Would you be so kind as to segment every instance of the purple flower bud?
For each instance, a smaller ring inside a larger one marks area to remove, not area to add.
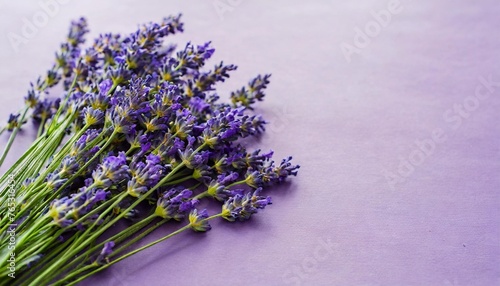
[[[247,220],[252,216],[250,215],[257,213],[259,209],[264,209],[267,205],[271,204],[271,197],[258,196],[263,189],[259,188],[252,193],[247,193],[246,195],[242,195],[238,194],[233,197],[229,198],[224,204],[222,208],[222,217],[229,221],[241,220],[239,221]]]
[[[99,93],[102,95],[106,95],[111,88],[112,86],[112,81],[109,79],[104,79],[99,85]]]
[[[148,189],[152,187],[158,183],[165,168],[161,164],[161,160],[159,156],[153,154],[149,154],[146,158],[146,162],[137,162],[137,157],[133,157],[133,161],[130,165],[130,170],[132,177],[127,184],[127,193],[134,197],[138,197],[142,194],[148,191]]]
[[[206,209],[202,209],[199,213],[197,209],[193,209],[190,213],[189,215],[189,219],[190,227],[195,231],[200,232],[204,232],[208,231],[212,228],[211,227],[209,223],[206,219],[208,218],[208,213]]]
[[[16,128],[21,126],[22,125],[19,121],[20,114],[19,113],[17,114],[10,114],[9,117],[7,124],[7,130],[11,131]]]
[[[92,174],[94,181],[94,186],[105,188],[110,187],[113,183],[117,183],[128,178],[129,178],[129,168],[127,164],[125,152],[119,152],[117,156],[109,155],[111,156],[106,157],[100,165]]]
[[[109,262],[109,258],[108,257],[113,251],[115,244],[113,241],[109,241],[104,244],[103,248],[100,253],[96,260],[97,263],[101,265],[105,263],[105,262]]]
[[[162,196],[158,200],[156,209],[155,214],[163,218],[167,219],[171,219],[180,220],[185,217],[186,213],[190,212],[195,206],[199,201],[191,199],[192,191],[188,189],[182,189],[182,187],[177,187],[179,188],[174,188],[162,194]]]

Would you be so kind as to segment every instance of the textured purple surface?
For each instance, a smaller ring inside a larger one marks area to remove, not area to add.
[[[180,44],[190,39],[197,44],[211,39],[217,49],[216,58],[239,65],[239,70],[224,87],[224,91],[235,89],[257,73],[272,72],[274,77],[265,102],[258,109],[272,122],[266,135],[256,145],[275,149],[280,157],[291,153],[302,166],[298,177],[289,184],[272,191],[274,204],[246,224],[213,223],[214,229],[206,234],[185,233],[122,262],[81,285],[283,285],[300,283],[304,285],[500,285],[500,85],[481,88],[482,78],[500,82],[500,39],[498,35],[500,4],[496,1],[401,1],[402,10],[347,62],[340,47],[344,43],[353,45],[357,27],[364,29],[374,17],[371,12],[387,8],[389,1],[314,1],[156,1],[143,1],[141,6],[134,1],[73,1],[59,6],[59,11],[15,52],[7,37],[9,32],[20,35],[24,18],[31,19],[42,9],[37,1],[2,1],[0,5],[0,94],[2,101],[0,113],[4,117],[21,107],[21,99],[29,83],[48,68],[53,59],[53,52],[63,38],[70,20],[82,15],[88,18],[93,35],[109,31],[128,32],[139,23],[159,19],[166,14],[183,12],[187,32],[175,38]],[[9,164],[27,148],[35,132],[27,127],[9,157]],[[435,146],[423,159],[415,141],[430,140],[438,130],[446,140],[433,140]],[[416,166],[408,172],[398,170],[400,163],[411,160]],[[465,103],[469,109],[457,116],[453,106]],[[401,180],[394,184],[386,179],[390,172]],[[490,97],[475,101],[477,91]],[[158,238],[173,228],[152,235]],[[322,249],[324,243],[330,243],[330,250]],[[0,140],[3,146],[7,140],[4,135]]]

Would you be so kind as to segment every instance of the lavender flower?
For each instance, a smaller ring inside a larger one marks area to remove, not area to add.
[[[271,159],[274,153],[272,150],[267,153],[260,154],[261,150],[259,149],[258,149],[254,151],[254,152],[246,154],[245,159],[246,164],[250,167],[255,168],[262,166],[263,166],[263,164]]]
[[[86,214],[98,203],[105,200],[109,193],[101,189],[82,187],[77,193],[53,201],[50,206],[48,215],[53,219],[55,224],[62,228],[64,228],[72,224],[81,217]],[[84,222],[87,223],[92,222],[91,220]]]
[[[86,107],[83,109],[84,115],[85,124],[89,126],[102,124],[104,120],[104,112],[98,109],[95,109],[91,107]]]
[[[257,101],[262,101],[265,95],[263,91],[269,83],[270,73],[264,76],[260,75],[253,79],[249,82],[248,89],[244,87],[237,91],[231,93],[231,98],[232,102],[235,107],[243,106],[248,108],[253,109],[252,105]]]
[[[87,32],[88,34],[88,25],[86,19],[82,17],[76,21],[71,22],[71,27],[68,36],[68,42],[71,46],[75,47],[85,42],[85,41],[84,37]]]
[[[19,121],[20,114],[19,113],[17,114],[10,114],[9,117],[7,124],[7,130],[11,131],[16,128],[20,126],[21,124]]]
[[[36,121],[44,121],[49,118],[53,116],[59,107],[59,105],[60,99],[52,100],[48,99],[38,100],[34,107],[33,113],[32,114],[32,118]]]
[[[25,101],[28,107],[30,108],[34,108],[37,104],[39,100],[40,96],[38,91],[36,91],[33,85],[33,83],[30,83],[31,87],[28,91],[28,93],[26,97],[25,96]]]
[[[181,187],[173,188],[166,192],[164,192],[158,200],[157,205],[155,212],[157,216],[167,219],[171,219],[180,220],[185,217],[186,213],[188,213],[193,210],[198,201],[191,199],[192,191],[188,189],[184,189]]]
[[[199,213],[197,209],[193,209],[190,213],[189,216],[189,224],[191,228],[195,231],[200,232],[205,232],[210,230],[211,228],[210,224],[209,224],[207,219],[208,217],[208,213],[206,209],[201,210]]]
[[[293,165],[291,162],[292,158],[291,156],[287,158],[282,160],[279,166],[275,166],[275,162],[271,161],[268,165],[262,166],[250,167],[247,172],[245,180],[248,185],[256,188],[264,186],[270,186],[276,184],[281,183],[285,181],[287,177],[292,176],[296,176],[298,171],[297,170],[301,167],[298,165]]]
[[[239,176],[239,174],[235,172],[234,172],[227,174],[223,175],[219,175],[216,180],[212,180],[208,186],[207,190],[207,194],[212,197],[220,201],[223,201],[234,194],[234,192],[226,188],[229,184],[235,181],[236,181]]]
[[[114,245],[115,247],[115,242],[113,241],[109,241],[104,244],[103,248],[100,253],[96,260],[97,265],[101,265],[108,261],[109,264],[109,260],[108,256],[113,252]]]
[[[52,190],[58,190],[65,182],[66,184],[67,179],[62,177],[61,176],[59,173],[51,173],[49,174],[48,174],[45,180],[46,184],[46,187]]]
[[[128,181],[127,188],[127,193],[134,197],[138,197],[142,194],[146,192],[150,188],[157,184],[164,170],[163,166],[160,163],[160,157],[152,154],[151,154],[146,157],[146,162],[132,162],[130,166],[131,180]]]
[[[228,199],[224,204],[222,208],[222,217],[229,221],[241,220],[239,221],[247,220],[252,216],[250,215],[257,213],[259,209],[264,209],[267,205],[271,204],[271,197],[264,197],[259,195],[263,188],[258,188],[253,193],[247,193],[246,195],[242,195],[238,194]]]
[[[109,188],[112,184],[129,178],[129,168],[127,164],[126,157],[124,152],[119,152],[118,156],[113,156],[111,155],[105,158],[98,168],[92,174],[94,181],[94,186],[102,188]]]

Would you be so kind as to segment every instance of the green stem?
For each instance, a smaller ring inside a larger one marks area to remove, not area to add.
[[[200,199],[211,195],[207,192],[209,191],[207,190],[203,192],[194,197],[194,199]],[[233,183],[225,187],[226,190],[233,186],[241,184],[246,182],[245,180],[241,180]]]
[[[47,116],[44,116],[41,121],[40,124],[39,129],[38,127],[37,138],[41,136],[43,132],[45,123],[47,118],[45,117]]]
[[[198,200],[207,196],[208,196],[208,191],[205,191],[195,196],[195,197],[193,198]]]
[[[43,138],[40,143],[40,146],[35,149],[32,154],[33,158],[32,161],[28,161],[28,167],[21,165],[17,166],[20,160],[15,164],[16,168],[20,167],[24,167],[23,171],[19,174],[15,174],[19,177],[15,179],[17,184],[18,185],[28,177],[32,174],[38,173],[45,163],[45,161],[40,162],[40,154],[43,154],[42,157],[50,157],[50,152],[51,148],[57,147],[62,140],[64,136],[64,130],[58,130],[60,131],[50,136],[44,136],[37,139]],[[47,169],[44,173],[39,176],[30,186],[36,187],[40,182],[44,180],[50,169]],[[30,195],[29,188],[26,192],[26,194]],[[17,214],[18,217],[24,213],[22,212]],[[72,122],[70,121],[65,125],[62,126],[68,126],[66,125]],[[51,143],[45,143],[44,141],[47,141]],[[26,200],[29,198],[25,198]],[[38,195],[38,193],[35,194]]]
[[[113,83],[112,87],[110,89],[107,93],[107,95],[109,95],[113,93],[117,87],[118,87],[119,83]]]
[[[138,147],[132,146],[131,146],[128,151],[127,151],[125,155],[128,157],[134,150],[138,149]]]
[[[82,235],[82,238],[84,238],[86,233],[90,233],[93,228],[98,225],[99,221],[103,220],[107,213],[108,213],[114,209],[128,194],[125,192],[117,196],[117,198],[114,203],[110,206],[102,213],[99,216],[89,228],[85,231],[84,235]],[[68,249],[68,252],[72,252],[70,251],[74,248],[70,247],[72,248]],[[75,243],[75,246],[77,246],[77,250],[79,245],[76,243]]]
[[[80,238],[84,238],[90,235],[86,240],[82,241],[81,242],[79,238],[74,244],[66,253],[60,260],[52,265],[42,273],[33,281],[34,285],[40,285],[43,281],[50,280],[51,275],[59,268],[70,259],[79,253],[84,247],[97,238],[105,231],[113,225],[141,202],[152,194],[160,185],[164,183],[163,180],[168,179],[172,175],[179,169],[183,167],[183,162],[175,168],[159,183],[138,199],[130,206],[126,210],[121,212],[118,216],[106,224],[101,226],[101,228],[91,235],[88,233],[88,229]]]
[[[40,219],[40,220],[35,221],[33,226],[30,229],[30,230],[24,233],[17,239],[15,247],[16,251],[21,251],[24,244],[29,238],[30,235],[34,232],[39,231],[39,226],[44,224],[48,221],[44,220]],[[8,259],[9,253],[6,252],[4,257],[2,257],[0,261],[1,269],[5,269],[4,265],[5,266]]]
[[[105,208],[109,209],[108,205],[111,204],[113,204],[121,197],[118,195],[111,198],[107,201],[103,203],[97,207],[90,211],[86,214],[79,218],[72,224],[69,227],[68,225],[68,229],[73,228],[71,227],[76,227],[79,223],[83,222],[88,218],[93,215],[100,212]]]
[[[18,168],[22,167],[24,162],[29,161],[32,157],[38,155],[34,151],[37,149],[41,142],[43,142],[42,138],[37,138],[33,144],[31,146],[16,162],[13,166],[8,169],[0,179],[0,184],[3,185],[9,176],[10,175],[14,173],[15,175],[17,172]]]
[[[93,264],[86,265],[72,272],[65,277],[64,276],[64,280],[58,281],[50,285],[55,286],[60,285],[64,285],[63,281],[69,280],[78,275],[94,268],[99,265],[95,263],[91,263]]]
[[[88,160],[86,164],[79,169],[76,173],[72,175],[72,177],[65,182],[59,189],[53,193],[58,194],[67,187],[79,176],[85,171],[86,171],[88,166],[105,151],[108,146],[110,145],[117,134],[116,132],[113,132],[110,137],[102,148],[97,152],[96,153],[92,158]]]
[[[170,179],[174,174],[185,166],[185,163],[180,163],[167,175],[156,185],[147,192],[133,203],[124,211],[123,211],[116,217],[105,225],[101,225],[100,229],[98,230],[85,240],[81,242],[79,239],[75,242],[76,248],[67,251],[65,255],[57,262],[53,264],[36,278],[33,282],[34,285],[39,285],[44,281],[49,280],[50,281],[52,273],[53,272],[67,262],[67,260],[71,259],[92,242],[108,229],[116,223],[129,212],[133,209],[139,204],[146,199],[155,191]],[[193,156],[204,148],[207,144],[202,144],[190,155]],[[88,230],[79,238],[89,236]]]
[[[240,184],[246,183],[246,180],[240,180],[242,181],[238,181],[228,185],[228,186],[225,187],[226,189]]]
[[[150,227],[146,230],[142,232],[131,240],[125,244],[114,251],[113,252],[110,256],[110,258],[113,257],[138,241],[149,234],[150,233],[155,230],[162,225],[168,222],[168,220],[164,219],[154,225]]]
[[[15,127],[4,150],[2,155],[0,159],[0,167],[1,167],[13,143],[17,135],[17,134],[21,127],[20,127],[23,123],[27,113],[29,109],[27,106],[24,110],[22,115],[18,122],[18,126]]]
[[[54,232],[48,236],[40,240],[38,240],[34,243],[28,246],[27,248],[20,252],[19,256],[16,258],[18,265],[23,264],[18,262],[21,261],[25,258],[33,255],[33,252],[40,253],[47,247],[44,246],[50,245],[53,240],[58,238],[56,237],[58,236],[53,236]]]
[[[197,184],[193,186],[188,188],[189,189],[193,191],[194,190],[202,184],[200,181],[198,184],[197,182]]]
[[[66,96],[63,102],[60,104],[58,109],[51,122],[51,123],[47,129],[47,133],[51,133],[54,127],[57,123],[60,115],[62,112],[65,107],[66,109],[66,105],[69,99],[71,94],[71,90],[73,89],[76,84],[77,79],[78,75],[76,73],[72,82],[72,83],[68,89],[67,95]]]
[[[45,204],[41,203],[40,204],[40,199],[42,199],[45,195],[46,197],[46,192],[30,192],[30,190],[27,190],[28,195],[34,194],[34,197],[30,199],[26,206],[16,214],[16,218],[20,217],[24,214],[26,210],[30,210],[32,205],[45,206]],[[55,159],[44,172],[35,181],[32,185],[36,187],[39,182],[47,176],[48,172],[52,170],[52,166],[59,162]],[[65,184],[51,195],[50,198],[52,198],[56,195],[68,185],[70,180],[68,180]],[[92,158],[89,162],[91,162],[91,161],[96,158]],[[47,152],[43,152],[42,154],[47,154]],[[29,196],[25,198],[26,200],[30,197]],[[38,170],[42,167],[39,167]],[[44,202],[47,200],[43,201]]]
[[[36,274],[42,271],[51,265],[51,260],[56,259],[58,260],[58,256],[61,252],[65,250],[67,246],[71,244],[76,237],[77,236],[72,236],[66,241],[60,244],[54,248],[49,251],[47,256],[42,257],[42,259],[36,263],[42,267],[39,267],[36,266],[22,274],[18,281],[20,281],[19,285],[28,285],[29,281],[37,277]]]
[[[131,235],[141,229],[152,221],[157,215],[152,215],[135,224],[107,239],[99,244],[92,247],[88,250],[74,259],[58,270],[58,273],[63,273],[66,269],[70,268],[77,263],[84,263],[86,259],[94,252],[102,248],[106,242],[113,241],[117,244],[126,239]]]
[[[165,236],[146,245],[132,251],[114,260],[107,264],[100,266],[94,270],[84,275],[76,280],[71,282],[66,285],[74,285],[80,282],[96,273],[101,271],[109,267],[114,264],[123,260],[141,251],[153,246],[170,238],[185,231],[185,230],[190,229],[190,224],[189,224]],[[221,213],[208,217],[202,221],[208,221],[218,217],[222,217],[222,213]],[[62,279],[56,283],[67,283],[66,279]]]
[[[173,185],[178,184],[193,178],[192,176],[193,175],[182,178],[172,181],[168,181],[170,182],[164,184],[165,186],[169,185]]]

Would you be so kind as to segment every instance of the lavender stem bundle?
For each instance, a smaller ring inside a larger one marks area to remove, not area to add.
[[[88,27],[84,18],[72,23],[67,39],[56,54],[55,64],[44,77],[32,84],[25,99],[25,107],[17,114],[12,114],[0,134],[7,130],[12,132],[0,160],[2,164],[20,129],[29,116],[39,124],[37,138],[24,154],[0,177],[0,195],[5,199],[0,202],[0,285],[72,285],[134,254],[190,229],[199,232],[211,230],[210,220],[221,218],[230,221],[244,221],[271,203],[271,198],[261,194],[268,188],[296,175],[299,166],[291,163],[291,156],[277,163],[272,158],[274,152],[248,151],[243,144],[245,138],[259,135],[265,131],[265,120],[253,112],[253,105],[263,99],[270,75],[256,76],[248,85],[230,94],[230,103],[220,102],[215,86],[227,79],[236,66],[221,63],[208,70],[204,68],[214,51],[210,43],[195,46],[190,43],[176,52],[176,46],[163,43],[164,37],[184,31],[180,16],[166,18],[160,23],[148,23],[129,35],[109,34],[100,35],[89,47],[83,48]],[[179,229],[140,248],[132,247],[152,232],[172,221],[185,222]],[[221,203],[220,212],[211,214],[200,206],[203,200],[215,199]],[[129,221],[124,229],[118,231],[113,226],[122,221]],[[50,97],[54,93],[60,93],[59,97]]]

